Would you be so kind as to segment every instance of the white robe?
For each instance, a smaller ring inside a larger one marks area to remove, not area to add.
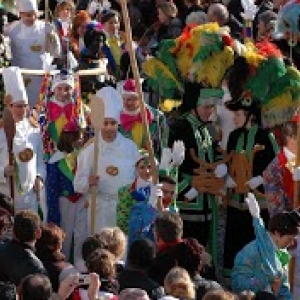
[[[7,27],[4,33],[11,39],[11,46],[12,58],[11,65],[34,70],[43,70],[43,65],[41,55],[46,51],[46,35],[48,40],[51,32],[51,36],[49,44],[50,45],[48,50],[53,57],[59,57],[61,50],[59,39],[57,35],[53,33],[53,31],[50,25],[45,25],[45,22],[36,19],[33,26],[29,27],[25,26],[22,21],[18,21],[14,22]],[[24,78],[30,106],[33,107],[38,101],[43,76],[29,76],[27,75],[22,78]]]
[[[43,160],[43,146],[40,134],[39,129],[32,127],[28,120],[24,119],[16,124],[16,134],[13,143],[13,150],[18,172],[18,184],[15,176],[15,196],[14,203],[16,212],[23,209],[31,209],[36,211],[38,210],[37,195],[33,188],[37,176],[39,176],[45,181],[45,164]],[[0,192],[9,195],[9,180],[4,175],[4,169],[8,164],[9,160],[7,146],[6,137],[3,128],[0,131]],[[27,162],[21,162],[18,157],[19,152],[26,148],[29,148],[33,150],[33,156],[31,160]],[[40,192],[41,200],[45,204],[44,190]],[[45,209],[44,205],[42,205],[43,214]]]
[[[116,207],[118,199],[118,191],[120,187],[130,184],[135,179],[135,164],[139,155],[137,147],[134,142],[118,133],[116,138],[113,142],[107,143],[100,136],[99,143],[99,158],[98,162],[99,178],[98,191],[96,205],[96,212],[95,231],[98,232],[105,227],[112,227],[116,226]],[[88,193],[89,187],[88,179],[92,172],[94,149],[94,145],[93,143],[83,150],[78,157],[77,170],[74,181],[74,189],[78,192],[84,194]],[[106,169],[110,166],[118,167],[118,174],[114,176],[108,174]],[[87,194],[87,200],[89,197]]]

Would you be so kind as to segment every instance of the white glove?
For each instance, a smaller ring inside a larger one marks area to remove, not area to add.
[[[198,191],[194,188],[193,187],[184,195],[185,197],[186,198],[190,201],[197,197],[198,195]]]
[[[225,187],[228,188],[234,188],[238,185],[236,183],[230,175],[228,175],[227,177],[226,175],[225,183]]]
[[[248,193],[247,198],[245,200],[249,208],[249,211],[252,216],[252,217],[259,218],[260,216],[260,208],[256,199],[253,193]]]
[[[40,56],[43,64],[43,69],[45,72],[49,72],[56,69],[56,66],[52,64],[54,58],[50,55],[51,54],[46,52],[44,53]]]
[[[217,166],[214,171],[214,175],[218,178],[222,178],[226,176],[228,171],[227,165],[223,163],[222,163],[218,165]]]
[[[173,166],[177,166],[181,165],[184,160],[185,156],[185,147],[183,142],[181,141],[175,141],[173,145],[172,154],[172,162]]]
[[[71,51],[69,51],[68,54],[68,61],[69,69],[74,69],[78,67],[78,63],[76,59]]]
[[[161,160],[160,162],[159,169],[166,170],[168,170],[170,168],[172,159],[172,152],[170,148],[164,148],[162,152]]]
[[[99,2],[95,1],[92,1],[89,6],[88,8],[88,12],[90,16],[92,16],[97,12],[95,11],[100,10],[101,6]]]
[[[244,12],[242,13],[241,14],[244,20],[254,20],[255,17],[258,10],[258,7],[255,5],[254,0],[241,0],[241,3],[243,7]]]
[[[294,169],[293,174],[293,180],[296,181],[300,181],[300,167],[298,167]]]
[[[162,197],[163,195],[162,188],[162,184],[159,184],[159,183],[155,185],[152,184],[150,189],[150,193],[149,202],[153,207],[156,207],[157,199],[158,197]]]
[[[250,180],[245,183],[253,190],[256,189],[256,188],[264,183],[264,180],[262,176],[257,176],[250,179]]]

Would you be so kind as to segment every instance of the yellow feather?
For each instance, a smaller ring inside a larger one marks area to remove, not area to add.
[[[141,149],[143,146],[144,127],[142,123],[136,121],[132,128],[132,138],[133,140],[136,144],[139,149]]]
[[[215,88],[219,87],[224,77],[225,73],[229,67],[233,65],[234,61],[234,52],[231,47],[225,46],[222,52],[215,53],[209,58],[203,62],[199,62],[196,66],[197,71],[196,74],[196,82],[202,82],[206,83],[206,85],[210,87]]]

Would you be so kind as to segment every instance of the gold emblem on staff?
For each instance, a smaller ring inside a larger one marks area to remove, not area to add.
[[[25,148],[23,151],[19,152],[18,157],[21,162],[29,162],[33,157],[33,150],[29,148]]]
[[[32,52],[40,52],[42,50],[42,46],[40,45],[31,45],[30,48]]]
[[[119,174],[119,170],[118,167],[114,166],[108,166],[106,169],[106,173],[112,176],[117,176]]]

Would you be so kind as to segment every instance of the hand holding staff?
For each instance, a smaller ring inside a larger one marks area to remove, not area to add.
[[[125,25],[126,43],[130,58],[131,66],[136,84],[138,96],[139,96],[141,112],[142,121],[144,125],[144,129],[146,137],[146,143],[148,146],[149,158],[153,174],[153,183],[156,184],[158,183],[158,173],[154,155],[152,141],[150,136],[149,127],[148,121],[146,117],[146,112],[144,99],[141,85],[140,80],[140,76],[138,68],[135,54],[132,43],[133,40],[132,37],[130,21],[127,5],[127,0],[121,0],[120,3],[121,3],[124,25]],[[159,198],[157,204],[158,210],[163,210],[163,206],[161,198]]]

